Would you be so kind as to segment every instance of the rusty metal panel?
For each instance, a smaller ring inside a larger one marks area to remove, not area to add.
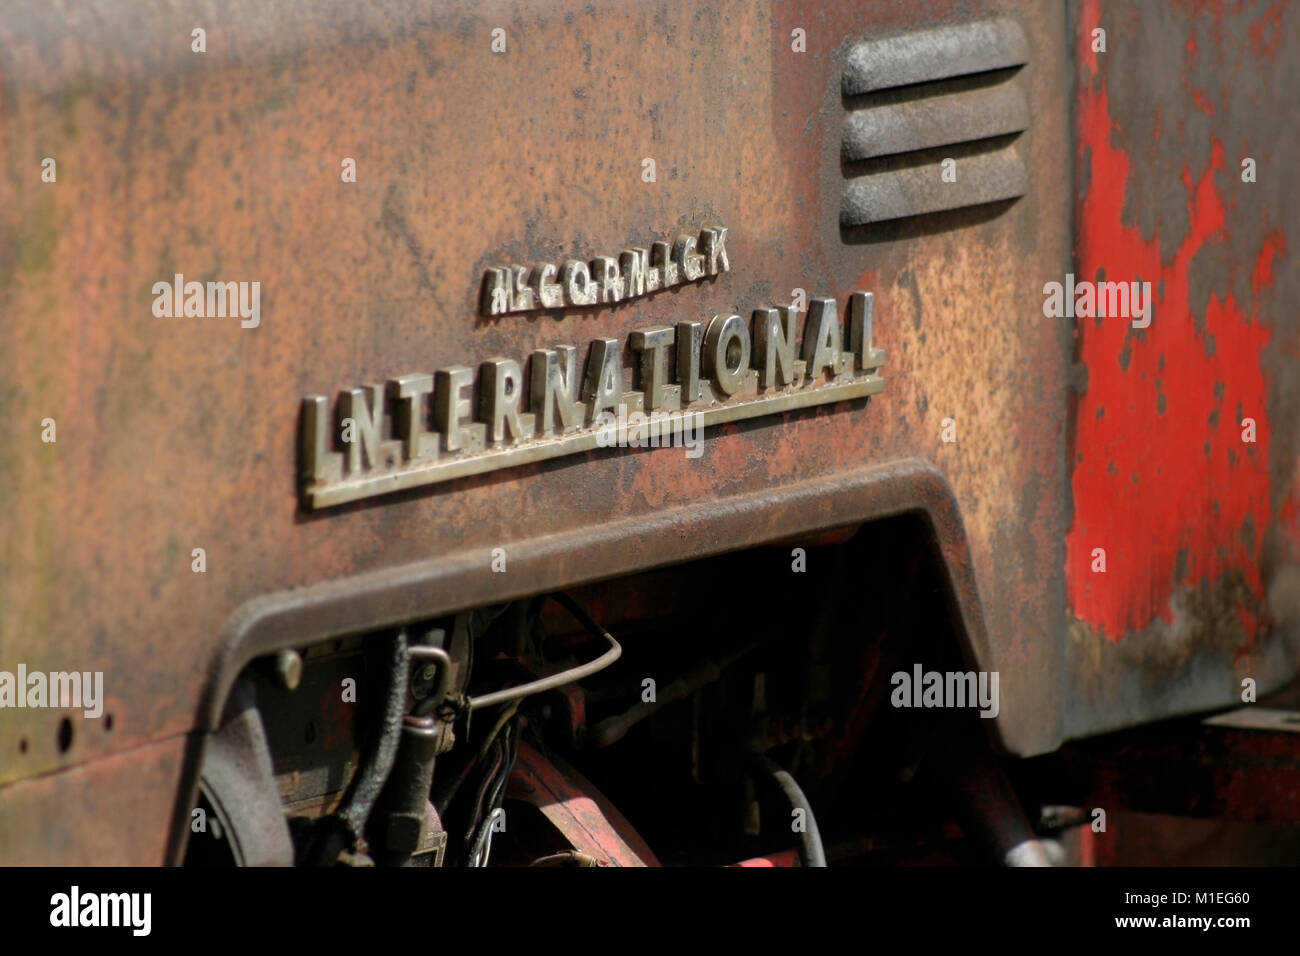
[[[1041,319],[1042,278],[1068,271],[1069,62],[1064,8],[1034,3],[640,3],[233,2],[221,5],[16,2],[0,14],[0,305],[6,345],[0,359],[0,658],[41,669],[103,670],[112,731],[72,714],[72,740],[60,747],[58,712],[11,710],[0,724],[0,786],[185,733],[199,722],[225,669],[229,638],[265,599],[392,576],[435,562],[462,569],[489,550],[622,524],[647,535],[627,556],[669,561],[697,509],[816,485],[829,490],[868,467],[926,460],[950,488],[972,572],[964,609],[981,617],[967,635],[979,667],[1002,672],[1001,741],[1014,753],[1050,750],[1062,737],[1069,327]],[[876,294],[876,342],[890,357],[885,391],[869,399],[716,428],[702,458],[605,448],[311,513],[298,500],[297,430],[300,398],[355,383],[574,343],[788,302],[796,288],[842,301],[860,288]],[[1028,178],[1022,198],[952,215],[841,229],[844,58],[862,39],[1011,16],[1030,50],[1018,80],[1032,119],[1014,146]],[[614,307],[484,318],[477,299],[486,266],[587,255],[717,221],[731,227],[729,273]],[[262,283],[261,323],[153,316],[151,287],[176,275]],[[607,551],[555,554],[551,578],[593,579],[610,572]],[[488,574],[477,587],[485,599],[546,580]],[[758,527],[705,542],[714,552],[764,538]],[[191,29],[206,21],[207,52],[191,51]],[[57,159],[57,182],[41,182],[41,159]],[[901,468],[881,467],[878,481],[914,480]],[[57,443],[39,440],[45,417],[58,421]],[[356,159],[357,182],[341,181],[342,159]],[[507,53],[490,50],[495,27],[507,31]],[[807,52],[792,50],[793,29],[807,31]],[[205,549],[206,572],[192,572],[193,548]],[[643,158],[656,159],[657,181],[643,181]],[[955,420],[958,441],[941,440],[944,420]]]
[[[103,866],[107,865],[160,866],[169,860],[169,822],[187,809],[176,802],[182,787],[187,739],[180,736],[140,747],[53,775],[19,781],[3,789],[0,817],[0,858],[6,866]]]
[[[1300,219],[1300,201],[1290,182],[1300,139],[1295,123],[1276,121],[1291,114],[1300,79],[1300,9],[1283,3],[1164,5],[1085,2],[1073,7],[1077,61],[1076,148],[1076,268],[1080,280],[1140,279],[1153,283],[1154,313],[1147,328],[1105,319],[1077,321],[1076,394],[1071,402],[1070,479],[1073,514],[1066,540],[1069,629],[1067,727],[1071,737],[1157,718],[1241,702],[1243,678],[1255,679],[1260,693],[1279,687],[1295,674],[1300,653],[1300,285],[1290,231]],[[1094,52],[1093,30],[1106,29],[1106,52]],[[1106,550],[1106,573],[1095,572],[1095,549]],[[1253,181],[1247,181],[1246,159],[1255,162]]]

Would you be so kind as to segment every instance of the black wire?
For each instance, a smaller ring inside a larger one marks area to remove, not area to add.
[[[308,851],[307,859],[316,865],[333,866],[342,850],[356,845],[377,799],[391,771],[400,740],[402,719],[406,709],[409,674],[407,635],[404,627],[396,633],[390,645],[391,662],[388,671],[389,680],[379,738],[365,753],[362,765],[354,775],[341,804],[342,809],[324,825],[319,836]]]
[[[804,810],[804,830],[799,833],[801,862],[807,867],[826,867],[826,861],[818,827],[811,807],[805,795],[791,774],[765,755],[756,753],[753,757],[754,766],[764,771],[783,792],[794,808]]]
[[[510,775],[517,758],[520,733],[520,721],[514,717],[503,730],[500,740],[503,753],[502,767],[488,789],[487,794],[488,798],[479,825],[471,832],[470,850],[472,855],[490,840],[490,835],[485,831],[490,829],[495,811],[503,806],[505,793]]]
[[[391,645],[391,663],[382,724],[378,744],[369,752],[368,759],[354,779],[339,815],[348,825],[354,836],[359,837],[392,768],[400,740],[402,720],[406,710],[409,675],[409,657],[406,629],[402,628],[396,634]]]

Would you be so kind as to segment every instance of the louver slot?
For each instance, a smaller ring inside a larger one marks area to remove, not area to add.
[[[849,115],[844,129],[843,159],[852,161],[1021,132],[1028,127],[1028,108],[1023,92],[1013,83],[998,86],[855,111]]]
[[[996,152],[974,155],[961,160],[961,177],[958,182],[940,185],[941,164],[935,163],[884,172],[848,183],[844,194],[841,219],[846,224],[862,224],[960,208],[1003,200],[1023,195],[1026,187],[1026,173],[1022,162],[1011,147]]]
[[[1022,30],[1015,21],[1006,18],[969,24],[945,27],[859,43],[849,53],[843,76],[843,92],[847,97],[895,87],[1023,65],[1028,61],[1028,46]]]
[[[1027,187],[1027,171],[1012,141],[1029,126],[1029,106],[1017,70],[1027,62],[1027,41],[1014,20],[1000,19],[858,43],[849,53],[841,80],[848,110],[843,130],[842,157],[846,177],[841,208],[841,226],[851,227],[1011,199],[1023,195]],[[944,177],[944,158],[954,158],[953,176]],[[939,147],[950,147],[943,156],[935,153]]]

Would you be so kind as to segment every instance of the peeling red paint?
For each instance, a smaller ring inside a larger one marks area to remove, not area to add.
[[[1182,8],[1186,20],[1190,22],[1208,16],[1211,20],[1209,34],[1214,42],[1216,64],[1223,64],[1223,0],[1182,0],[1177,5]],[[1194,41],[1190,50],[1194,54],[1198,52]],[[1089,6],[1095,5],[1095,0],[1089,0]]]
[[[1237,572],[1255,601],[1242,597],[1235,611],[1253,635],[1264,590],[1259,569],[1263,532],[1270,523],[1268,384],[1260,359],[1273,334],[1258,313],[1259,292],[1273,282],[1273,260],[1287,250],[1281,229],[1272,230],[1258,251],[1252,275],[1253,302],[1243,308],[1230,292],[1213,291],[1201,317],[1194,315],[1190,294],[1191,265],[1202,248],[1227,241],[1229,203],[1214,181],[1235,183],[1237,170],[1226,168],[1224,145],[1212,136],[1210,161],[1204,169],[1183,169],[1189,226],[1177,248],[1162,249],[1159,235],[1144,240],[1137,225],[1122,221],[1132,163],[1123,148],[1112,145],[1113,124],[1106,85],[1087,40],[1099,13],[1095,0],[1084,6],[1080,35],[1081,79],[1077,114],[1081,179],[1090,185],[1078,208],[1077,280],[1150,280],[1155,313],[1149,329],[1136,330],[1127,319],[1078,319],[1079,358],[1087,370],[1087,389],[1078,399],[1072,477],[1074,516],[1066,541],[1067,595],[1073,614],[1114,641],[1159,619],[1172,623],[1174,590]],[[1091,572],[1093,548],[1105,548],[1107,573]],[[1254,419],[1257,442],[1242,441],[1242,418]],[[1241,532],[1252,521],[1254,535]]]
[[[1286,0],[1275,0],[1260,18],[1248,27],[1247,31],[1251,44],[1252,53],[1255,57],[1275,61],[1277,51],[1282,35],[1282,17],[1286,7]]]
[[[1252,274],[1252,292],[1256,298],[1260,295],[1261,289],[1271,287],[1274,281],[1273,264],[1277,255],[1286,253],[1286,244],[1285,239],[1280,228],[1275,228],[1265,239]]]

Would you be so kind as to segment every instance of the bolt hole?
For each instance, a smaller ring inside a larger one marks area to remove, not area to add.
[[[26,754],[28,750],[28,741],[24,738],[19,740],[19,745],[20,753]]]
[[[111,732],[113,728],[113,715],[109,713],[105,715],[104,724],[105,732]]]
[[[58,743],[60,752],[65,753],[69,750],[72,742],[73,734],[72,724],[69,718],[65,717],[60,724],[58,734]]]

